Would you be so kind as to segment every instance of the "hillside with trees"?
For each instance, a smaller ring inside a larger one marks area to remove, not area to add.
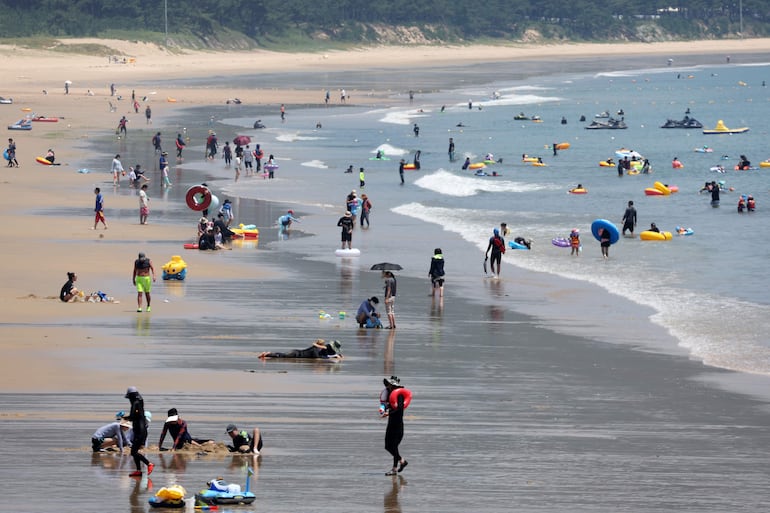
[[[182,46],[219,47],[361,44],[457,43],[494,40],[515,41],[657,41],[767,36],[770,28],[770,0],[570,0],[535,1],[531,0],[489,0],[482,2],[439,0],[384,0],[378,3],[367,0],[136,0],[0,0],[0,33],[6,38],[45,37],[114,37],[129,39],[164,41],[167,33],[170,43]]]

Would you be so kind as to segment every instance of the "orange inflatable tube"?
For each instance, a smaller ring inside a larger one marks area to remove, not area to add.
[[[399,388],[392,391],[389,395],[389,403],[391,408],[397,408],[398,404],[398,398],[403,395],[404,409],[408,408],[412,398],[412,393],[409,389],[403,388]]]

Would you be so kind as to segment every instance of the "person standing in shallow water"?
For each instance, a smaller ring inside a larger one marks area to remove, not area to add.
[[[627,209],[626,209],[622,219],[623,223],[622,234],[625,236],[628,229],[633,237],[634,229],[637,223],[637,212],[634,206],[634,202],[629,199]]]

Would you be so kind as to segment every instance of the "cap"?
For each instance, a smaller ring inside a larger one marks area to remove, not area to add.
[[[168,416],[165,422],[174,422],[178,420],[179,416],[178,417],[178,412],[176,408],[172,408],[168,410],[167,414]]]
[[[141,252],[138,253],[138,258],[145,258],[145,253]]]
[[[164,151],[160,153],[162,154],[160,155],[164,156],[168,155],[168,152]]]
[[[226,428],[226,433],[229,433],[237,430],[237,426],[233,424],[228,424]]]
[[[127,398],[132,394],[138,393],[138,389],[134,386],[129,386],[127,389],[125,396]],[[140,257],[144,255],[140,253]]]
[[[288,214],[292,214],[293,216],[294,212],[293,210],[292,210],[288,210]]]

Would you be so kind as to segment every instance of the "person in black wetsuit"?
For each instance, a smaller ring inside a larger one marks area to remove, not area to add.
[[[278,352],[263,352],[258,356],[260,359],[275,358],[313,359],[330,359],[334,358],[339,359],[343,358],[341,351],[341,344],[338,340],[333,340],[327,343],[322,339],[317,339],[312,346],[305,349],[296,349],[286,353]]]
[[[403,470],[409,463],[399,454],[399,446],[403,438],[404,432],[403,416],[404,408],[404,400],[403,396],[399,396],[397,402],[396,407],[390,406],[383,415],[388,418],[388,422],[385,435],[385,448],[393,457],[393,464],[391,470],[385,473],[387,475],[395,475]],[[390,393],[399,388],[403,388],[398,378],[392,377],[389,380],[385,379],[386,387]]]
[[[229,452],[252,453],[256,456],[258,456],[263,446],[263,442],[259,428],[254,428],[251,434],[244,430],[238,430],[237,426],[233,424],[229,424],[226,428],[226,433],[232,438],[232,445],[227,445]]]
[[[622,230],[622,234],[625,236],[627,230],[629,230],[633,236],[634,228],[637,223],[637,212],[634,206],[633,201],[628,201],[628,206],[623,216],[622,221],[624,222]]]
[[[444,288],[444,278],[445,274],[443,253],[441,248],[434,248],[434,254],[431,259],[429,274],[431,281],[431,296],[435,296],[435,293],[438,289],[439,297],[443,298]]]
[[[720,188],[718,184],[714,181],[712,181],[710,190],[711,194],[711,203],[713,207],[719,205],[720,199]]]
[[[139,452],[146,442],[147,436],[147,419],[145,415],[144,402],[136,387],[130,385],[124,397],[130,400],[130,406],[129,415],[124,419],[132,421],[133,436],[131,450],[131,454],[137,470],[128,475],[134,477],[141,477],[142,473],[141,468],[141,463],[147,464],[147,473],[148,477],[152,473],[154,466],[144,455]]]

